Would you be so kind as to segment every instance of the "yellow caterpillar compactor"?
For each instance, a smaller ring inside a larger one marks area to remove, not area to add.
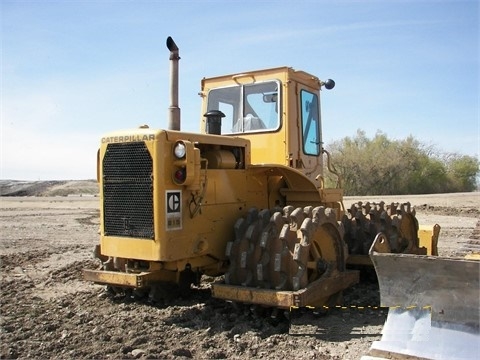
[[[347,270],[347,264],[370,263],[368,252],[379,232],[390,253],[435,255],[439,227],[420,231],[414,210],[407,204],[366,204],[344,209],[340,176],[334,188],[325,188],[324,167],[336,175],[328,153],[322,148],[319,91],[335,87],[332,80],[323,81],[305,72],[283,67],[203,79],[201,83],[202,113],[201,134],[180,132],[180,110],[178,106],[178,70],[179,50],[170,36],[167,40],[171,63],[171,101],[168,130],[156,130],[146,126],[112,133],[102,137],[98,157],[98,179],[100,186],[101,236],[94,254],[103,262],[100,270],[84,270],[84,278],[117,289],[129,289],[158,298],[174,283],[183,290],[198,282],[202,274],[213,276],[224,275],[225,282],[213,284],[212,291],[214,297],[232,301],[284,309],[294,306],[319,306],[339,301],[342,290],[359,281],[358,270]]]

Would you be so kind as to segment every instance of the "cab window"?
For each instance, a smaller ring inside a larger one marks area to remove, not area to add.
[[[221,134],[236,134],[261,132],[278,130],[280,126],[279,92],[280,86],[279,81],[269,81],[260,83],[241,85],[223,88],[214,89],[209,92],[208,99],[208,111],[215,110],[221,110],[225,115],[222,121]]]

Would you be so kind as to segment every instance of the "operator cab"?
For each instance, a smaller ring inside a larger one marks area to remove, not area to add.
[[[280,67],[203,79],[201,95],[203,99],[201,129],[203,133],[227,136],[241,137],[249,140],[251,144],[251,156],[252,164],[273,164],[287,166],[298,170],[314,181],[323,171],[320,107],[320,89],[324,86],[328,89],[333,87],[333,81],[323,82],[313,75],[287,67]],[[211,115],[218,117],[212,121]]]

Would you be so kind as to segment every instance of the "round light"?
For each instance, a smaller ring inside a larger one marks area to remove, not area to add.
[[[174,150],[174,155],[179,159],[180,159],[184,157],[186,153],[186,148],[185,144],[181,142],[177,142],[175,145]]]
[[[186,170],[183,168],[182,168],[175,171],[174,176],[175,180],[180,183],[184,182],[186,178]]]

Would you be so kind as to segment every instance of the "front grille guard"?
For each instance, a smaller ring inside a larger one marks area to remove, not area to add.
[[[104,235],[111,236],[130,237],[148,239],[154,238],[153,205],[153,160],[144,142],[134,142],[130,143],[116,143],[108,144],[102,165],[103,175],[103,195]]]

